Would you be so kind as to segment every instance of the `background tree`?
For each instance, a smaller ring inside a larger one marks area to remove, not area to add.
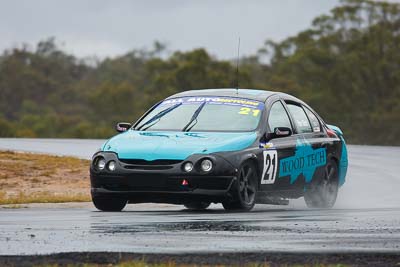
[[[29,49],[26,45],[6,51],[0,57],[0,136],[105,138],[113,134],[113,124],[118,121],[133,121],[156,102],[172,94],[185,90],[204,88],[235,87],[236,83],[236,61],[219,60],[211,55],[204,49],[170,52],[165,44],[156,41],[150,50],[133,50],[121,56],[92,61],[82,60],[60,49],[54,38],[48,38],[38,43],[35,49]],[[317,17],[309,28],[280,42],[266,41],[257,54],[242,58],[240,66],[240,88],[256,88],[290,93],[306,101],[330,123],[341,126],[350,143],[400,145],[400,45],[400,4],[366,0],[345,0],[328,14]]]

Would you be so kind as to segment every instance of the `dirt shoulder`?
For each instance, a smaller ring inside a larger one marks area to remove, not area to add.
[[[187,254],[176,255],[172,254],[154,254],[98,252],[79,252],[75,253],[65,253],[46,255],[22,256],[0,256],[0,265],[9,266],[128,266],[142,267],[149,266],[168,266],[172,267],[177,266],[282,266],[386,266],[399,266],[400,262],[400,254],[386,253],[344,253],[340,254],[334,253],[327,254],[317,253],[243,253]]]
[[[43,203],[75,202],[90,201],[89,161],[72,157],[64,157],[41,154],[7,151],[0,151],[0,204]]]

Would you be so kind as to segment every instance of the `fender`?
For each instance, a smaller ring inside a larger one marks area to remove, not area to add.
[[[216,154],[220,157],[224,159],[228,162],[233,166],[237,166],[234,168],[238,168],[243,162],[249,160],[253,161],[256,166],[257,170],[257,176],[260,177],[262,171],[263,161],[262,154],[262,150],[257,147],[251,147],[243,151],[236,151],[220,153],[214,153]],[[260,181],[260,179],[257,180]]]

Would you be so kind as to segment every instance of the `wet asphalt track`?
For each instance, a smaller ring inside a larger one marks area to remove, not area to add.
[[[256,209],[249,213],[225,213],[220,205],[213,205],[209,211],[200,213],[184,210],[182,206],[145,204],[131,205],[122,213],[106,213],[98,212],[89,204],[74,206],[50,207],[42,206],[30,208],[14,209],[0,208],[0,255],[43,254],[59,252],[88,251],[108,251],[146,253],[251,252],[389,252],[400,253],[400,147],[387,147],[349,146],[350,167],[346,183],[339,194],[339,200],[334,210],[309,210],[305,208],[302,199],[294,201],[288,206],[258,205]],[[0,149],[26,150],[71,155],[86,157],[102,143],[97,140],[59,140],[33,140],[25,139],[24,144],[18,147],[18,140],[0,139]],[[55,144],[56,149],[52,148],[51,143]],[[70,149],[74,144],[76,149]]]
[[[106,213],[98,212],[91,208],[69,208],[49,209],[40,208],[9,210],[0,210],[0,255],[44,254],[60,252],[103,251],[149,253],[246,252],[367,252],[400,252],[400,209],[333,210],[329,211],[307,210],[292,208],[273,208],[261,205],[251,213],[225,213],[219,205],[205,213],[183,211],[180,207],[139,205],[132,207],[121,213]]]

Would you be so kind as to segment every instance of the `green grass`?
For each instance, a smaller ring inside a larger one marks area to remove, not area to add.
[[[84,194],[67,194],[57,195],[50,192],[41,192],[29,194],[24,193],[20,192],[17,196],[7,196],[4,192],[0,192],[0,205],[15,204],[41,203],[53,203],[76,202],[86,202],[91,201],[90,195]]]

